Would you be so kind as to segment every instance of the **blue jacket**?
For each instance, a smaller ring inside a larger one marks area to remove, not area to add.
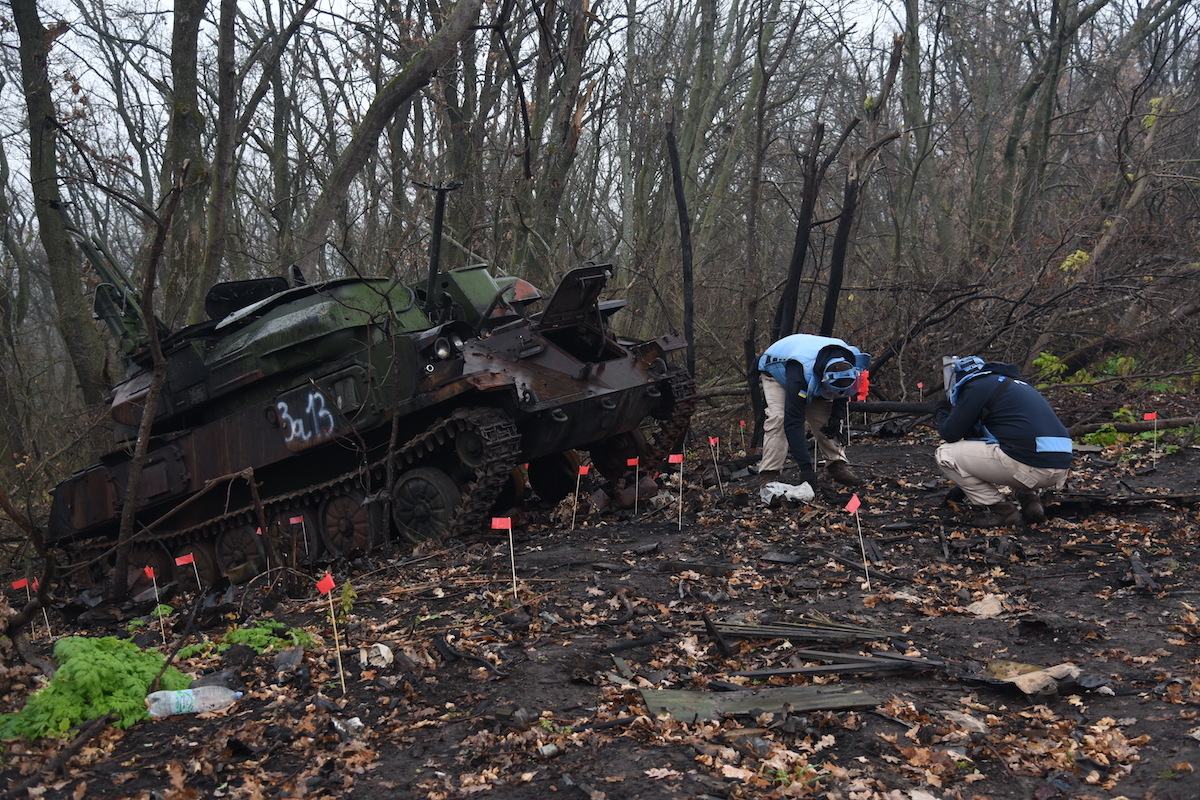
[[[802,393],[808,403],[820,398],[821,378],[826,364],[839,358],[843,358],[855,365],[860,372],[869,362],[869,356],[840,339],[806,334],[795,334],[783,338],[772,344],[759,359],[759,370],[770,375],[782,386],[787,386],[786,370],[788,362],[798,362],[803,368],[807,387]]]
[[[1029,466],[1056,469],[1066,469],[1072,465],[1072,443],[1068,432],[1046,400],[1033,386],[1019,379],[1019,372],[1014,366],[998,362],[988,362],[981,371],[970,373],[951,388],[953,403],[948,399],[939,404],[936,413],[939,434],[948,442],[970,439],[982,439],[998,443],[1002,451],[1013,459]]]

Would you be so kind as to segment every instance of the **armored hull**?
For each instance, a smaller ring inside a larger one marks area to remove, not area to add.
[[[137,532],[129,568],[152,566],[160,577],[173,575],[178,560],[195,563],[177,571],[180,581],[242,581],[275,565],[363,552],[390,535],[416,543],[477,532],[524,487],[526,479],[545,500],[557,501],[574,487],[577,450],[588,451],[605,478],[621,481],[635,455],[643,471],[662,461],[687,424],[696,403],[694,382],[671,358],[686,342],[672,334],[641,342],[615,335],[608,320],[623,304],[598,300],[611,270],[591,263],[567,273],[540,311],[533,308],[528,283],[496,280],[481,267],[439,273],[421,290],[384,278],[347,279],[292,287],[280,278],[218,285],[208,299],[211,320],[163,338],[165,377],[135,498],[129,495],[129,478],[134,445],[150,390],[153,365],[143,348],[131,355],[129,377],[112,392],[112,416],[119,446],[96,463],[67,478],[55,489],[49,527],[51,539],[81,560],[112,549],[124,504],[135,502]]]

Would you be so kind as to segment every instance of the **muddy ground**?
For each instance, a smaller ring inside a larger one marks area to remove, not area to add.
[[[981,532],[962,524],[966,509],[943,503],[948,487],[931,458],[937,440],[926,426],[892,437],[856,435],[849,455],[870,483],[855,490],[825,484],[815,501],[765,509],[743,464],[737,409],[701,414],[695,442],[721,436],[722,485],[701,488],[713,452],[698,443],[688,452],[681,518],[677,483],[667,480],[661,508],[600,514],[583,507],[540,508],[533,498],[514,515],[513,550],[505,533],[423,554],[377,555],[331,568],[337,605],[350,608],[334,629],[329,604],[306,579],[295,597],[262,602],[262,592],[240,595],[187,640],[213,642],[210,652],[179,662],[192,675],[232,666],[247,695],[226,711],[110,729],[82,743],[63,769],[43,771],[71,742],[8,742],[0,782],[14,796],[57,798],[441,798],[485,792],[495,798],[817,797],[859,799],[1200,798],[1200,673],[1197,669],[1200,452],[1190,442],[1170,455],[1144,440],[1081,453],[1072,480],[1038,527]],[[268,616],[321,637],[297,665],[276,667],[277,651],[215,650],[223,632]],[[119,615],[50,620],[56,633],[129,635],[129,608]],[[1031,694],[1002,679],[1024,669],[1064,665],[1061,678]],[[391,665],[362,664],[359,652],[379,642],[392,649]],[[141,642],[159,647],[162,634],[133,624]],[[185,624],[180,612],[168,619],[168,643]],[[24,695],[16,689],[3,699],[5,709],[20,708]],[[845,509],[854,493],[862,502],[856,516]]]

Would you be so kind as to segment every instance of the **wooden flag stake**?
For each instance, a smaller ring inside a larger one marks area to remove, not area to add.
[[[269,574],[271,570],[270,561],[270,548],[264,544],[262,548],[265,558],[267,571]],[[263,537],[263,531],[261,527],[256,527],[256,533],[259,537]]]
[[[27,602],[32,602],[32,597],[28,578],[22,578],[12,582],[12,589],[26,588]],[[47,637],[51,639],[52,635],[46,609],[42,607],[43,615],[47,630]],[[34,590],[36,590],[38,585],[36,577],[33,583]],[[32,637],[34,626],[31,624],[30,628]]]
[[[1155,463],[1157,459],[1157,412],[1148,412],[1144,414],[1144,420],[1153,421],[1152,458]]]
[[[48,615],[46,608],[42,607],[43,616],[47,631],[47,639],[52,638],[52,636]],[[32,583],[33,591],[38,591],[39,582],[37,578],[34,578]]]
[[[640,489],[639,461],[639,457],[634,457],[627,460],[627,466],[633,466],[635,470],[634,493],[635,491],[635,518],[638,513]]]
[[[855,518],[863,561],[864,570],[866,577],[867,590],[871,592],[871,586],[868,563],[865,548],[865,542],[863,536],[858,512],[861,502],[856,492],[846,506],[846,510],[853,514]]]
[[[681,531],[682,527],[683,505],[684,474],[683,461],[683,453],[669,454],[669,463],[675,464],[679,464],[679,482],[680,486],[679,497],[678,522],[678,526]]]
[[[718,483],[718,485],[721,495],[724,496],[723,484],[721,478],[717,454],[719,450],[719,437],[709,437],[710,450],[712,454],[714,463],[714,470]]]
[[[290,518],[289,522],[293,525],[300,524],[301,535],[305,545],[306,556],[312,557],[309,551],[309,544],[307,540],[307,536],[305,526],[305,519],[303,515],[298,515]]]
[[[575,530],[576,522],[576,517],[579,501],[579,494],[581,483],[581,478],[588,473],[589,465],[580,465],[577,474],[577,482],[575,490],[572,517],[571,531]]]
[[[198,593],[203,592],[203,585],[196,566],[194,557],[194,553],[190,552],[175,559],[176,566],[183,566],[189,564],[193,565],[193,569],[197,582],[197,589]]]
[[[147,565],[144,568],[145,574],[151,578],[154,590],[156,605],[155,610],[159,619],[163,643],[165,647],[167,642],[165,632],[165,623],[161,611],[161,603],[159,599],[159,594],[157,585],[155,572],[151,566]]]
[[[745,434],[745,430],[746,424],[745,420],[741,420],[739,427],[741,438],[741,443],[744,454],[746,450]]]
[[[520,606],[516,574],[515,557],[515,542],[513,537],[511,517],[494,517],[492,520],[492,530],[507,530],[510,544],[510,559],[512,578],[512,582],[514,597],[514,608]]]
[[[340,642],[337,628],[336,615],[331,591],[336,583],[329,572],[316,584],[319,591],[328,596],[332,625],[335,641],[335,649],[338,666],[343,697],[346,693],[345,678],[340,649]]]

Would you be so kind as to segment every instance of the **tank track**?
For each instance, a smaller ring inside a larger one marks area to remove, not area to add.
[[[666,462],[675,444],[688,428],[691,419],[698,405],[699,393],[694,380],[683,367],[671,367],[666,378],[667,383],[673,402],[669,415],[661,424],[655,436],[648,462],[649,469],[658,469]]]
[[[445,447],[453,447],[453,440],[462,433],[472,431],[482,439],[483,462],[475,468],[474,479],[463,487],[463,503],[457,509],[451,521],[448,537],[473,534],[481,530],[512,469],[516,466],[520,450],[520,435],[514,422],[502,411],[485,407],[458,410],[407,443],[397,455],[404,460],[406,470],[427,463]],[[386,460],[374,465],[376,480],[382,484],[386,475]]]
[[[475,470],[474,478],[463,487],[463,501],[452,519],[448,536],[466,536],[480,531],[519,457],[520,435],[515,424],[504,412],[487,407],[456,410],[408,441],[397,451],[396,459],[404,465],[396,474],[431,461],[447,447],[453,448],[455,438],[463,432],[474,431],[482,440],[483,461]],[[386,458],[326,481],[292,492],[264,498],[262,503],[264,514],[269,520],[293,510],[319,507],[325,500],[341,494],[359,491],[378,501],[378,494],[372,494],[372,487],[384,487],[387,473]],[[259,526],[258,513],[252,505],[235,509],[191,527],[138,537],[136,546],[145,547],[157,543],[169,552],[186,543],[201,541],[215,542],[220,533],[240,525]],[[98,540],[77,546],[74,551],[86,561],[115,545],[114,540]]]

